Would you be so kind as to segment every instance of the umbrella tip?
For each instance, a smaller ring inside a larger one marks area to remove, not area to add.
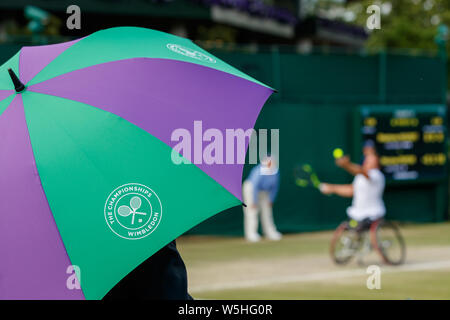
[[[8,72],[14,85],[15,89],[16,92],[19,93],[25,90],[25,85],[21,82],[17,76],[11,68],[10,69],[9,67]]]

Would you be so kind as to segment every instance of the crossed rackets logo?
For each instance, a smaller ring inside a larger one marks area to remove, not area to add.
[[[135,240],[144,238],[151,234],[158,226],[162,216],[162,207],[161,202],[158,196],[153,190],[146,186],[138,183],[130,183],[120,186],[113,190],[109,195],[105,203],[104,212],[105,219],[108,226],[116,235],[124,239]]]
[[[170,43],[171,44],[167,44],[167,48],[179,54],[195,59],[211,63],[216,63],[217,61],[210,56],[198,51],[178,44],[174,44]]]
[[[131,224],[134,225],[136,215],[146,215],[146,213],[142,212],[137,212],[138,209],[141,208],[142,202],[140,197],[136,196],[135,196],[131,198],[130,202],[130,206],[124,205],[120,206],[118,209],[118,214],[123,217],[127,217],[131,215],[132,216],[131,220]],[[139,219],[138,222],[142,222],[142,219]]]

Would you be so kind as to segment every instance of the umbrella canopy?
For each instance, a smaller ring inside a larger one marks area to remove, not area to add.
[[[223,210],[241,204],[242,164],[207,164],[201,161],[195,164],[178,164],[171,160],[175,143],[171,134],[178,128],[192,129],[195,121],[200,121],[204,128],[214,128],[225,134],[225,129],[252,128],[263,105],[273,90],[216,58],[187,39],[148,29],[128,27],[103,30],[76,41],[48,46],[25,47],[0,68],[0,299],[99,299],[135,267],[172,240],[202,221]],[[81,290],[69,284],[74,269],[78,271]]]

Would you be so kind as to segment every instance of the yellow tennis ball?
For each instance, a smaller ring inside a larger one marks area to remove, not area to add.
[[[337,148],[333,150],[333,157],[336,159],[341,158],[344,154],[343,150],[341,148]]]

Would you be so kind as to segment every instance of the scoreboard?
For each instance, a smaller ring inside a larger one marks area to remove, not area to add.
[[[442,105],[417,105],[411,106],[393,105],[360,106],[360,124],[362,141],[372,140],[375,144],[380,157],[380,165],[388,181],[409,180],[437,180],[445,177],[447,160],[447,144],[446,107]]]

